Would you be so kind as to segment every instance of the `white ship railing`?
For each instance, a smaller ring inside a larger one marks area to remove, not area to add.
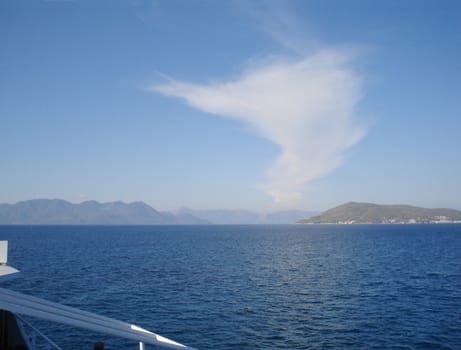
[[[35,327],[31,323],[20,316],[16,314],[16,318],[19,322],[18,321],[18,325],[21,329],[23,335],[28,345],[29,349],[38,349],[37,344],[37,337],[41,338],[45,342],[46,349],[50,350],[54,349],[57,350],[64,350],[60,347],[48,337]],[[26,324],[27,328],[23,326]]]
[[[144,329],[138,326],[113,319],[41,299],[6,289],[0,287],[0,309],[7,310],[15,314],[30,316],[75,327],[115,336],[146,344],[158,346],[165,348],[180,350],[190,350],[194,349]]]
[[[176,342],[135,325],[127,323],[92,313],[27,295],[2,288],[0,288],[0,309],[9,311],[17,316],[24,315],[38,318],[83,329],[110,335],[138,342],[140,350],[144,350],[144,344],[153,345],[165,348],[179,350],[195,350],[195,349]],[[7,278],[17,276],[19,271],[11,267],[7,266],[7,253],[8,245],[6,241],[0,241],[0,280],[3,281]],[[47,341],[55,350],[62,350],[52,341],[22,318],[19,319],[32,328],[34,332]]]

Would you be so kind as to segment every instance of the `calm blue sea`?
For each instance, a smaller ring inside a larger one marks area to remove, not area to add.
[[[281,225],[255,226],[148,226],[144,227],[74,226],[0,226],[0,239],[9,241],[9,264],[23,271],[21,278],[2,284],[5,287],[136,324],[185,344],[203,349],[461,349],[461,225]],[[125,341],[43,322],[34,322],[48,335],[65,349],[92,349],[92,344],[99,339],[105,341],[108,349],[136,349],[136,345]]]

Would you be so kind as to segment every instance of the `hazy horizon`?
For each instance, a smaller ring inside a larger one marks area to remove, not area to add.
[[[419,207],[409,203],[387,203],[365,202],[353,201],[353,200],[336,204],[331,207],[314,210],[294,209],[275,209],[264,211],[254,210],[242,208],[197,208],[185,206],[181,206],[176,208],[161,208],[141,200],[131,201],[113,200],[115,201],[100,201],[93,199],[87,199],[79,201],[70,201],[60,198],[33,198],[12,202],[0,202],[0,204],[15,205],[19,203],[31,201],[64,201],[74,205],[79,205],[88,202],[95,202],[99,204],[104,204],[119,203],[128,204],[143,203],[160,212],[167,212],[176,213],[192,211],[195,212],[210,212],[214,211],[231,212],[248,212],[263,215],[286,212],[303,212],[311,214],[319,214],[333,208],[352,203],[358,203],[376,205],[402,206]],[[461,210],[460,208],[437,207],[431,206],[433,207],[421,207],[419,208],[432,209],[448,209]]]

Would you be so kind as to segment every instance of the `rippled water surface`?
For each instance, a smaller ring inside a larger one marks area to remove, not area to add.
[[[289,225],[257,226],[152,226],[148,227],[0,226],[0,239],[8,239],[10,248],[9,263],[23,271],[21,277],[2,286],[136,324],[178,341],[200,349],[461,349],[461,225],[361,225],[343,226]],[[108,349],[136,349],[136,344],[51,324],[33,321],[64,349],[90,349],[96,340],[104,340]]]

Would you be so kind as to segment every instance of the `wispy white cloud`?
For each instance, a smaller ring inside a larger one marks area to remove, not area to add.
[[[296,207],[303,200],[303,185],[328,174],[342,165],[345,151],[360,140],[366,134],[366,127],[358,121],[356,107],[363,94],[362,78],[351,64],[357,53],[353,46],[329,47],[321,42],[306,22],[300,20],[288,1],[262,1],[256,2],[236,1],[237,9],[263,32],[270,37],[292,56],[283,58],[270,55],[251,62],[238,79],[218,83],[202,84],[180,81],[165,76],[165,83],[149,86],[151,91],[173,97],[183,98],[190,106],[208,113],[238,119],[251,126],[258,133],[280,147],[280,154],[266,172],[266,181],[259,186],[272,197],[277,207]]]
[[[277,1],[271,0],[266,0],[257,2],[251,1],[240,1],[234,2],[236,9],[246,17],[262,31],[280,45],[296,53],[303,54],[314,47],[320,45],[317,37],[313,34],[313,30],[306,21],[300,19],[290,5],[290,2],[286,0]]]
[[[362,94],[361,78],[350,66],[351,55],[349,51],[338,49],[325,49],[316,53],[293,60],[266,61],[257,67],[253,66],[239,78],[232,81],[212,84],[198,84],[168,79],[166,83],[149,86],[152,91],[169,96],[182,98],[191,106],[205,112],[238,119],[252,126],[259,134],[280,146],[281,153],[267,172],[267,181],[261,185],[264,191],[270,195],[279,206],[294,206],[302,197],[302,186],[308,182],[326,175],[342,164],[344,151],[361,139],[365,132],[365,128],[356,122],[355,108]]]

